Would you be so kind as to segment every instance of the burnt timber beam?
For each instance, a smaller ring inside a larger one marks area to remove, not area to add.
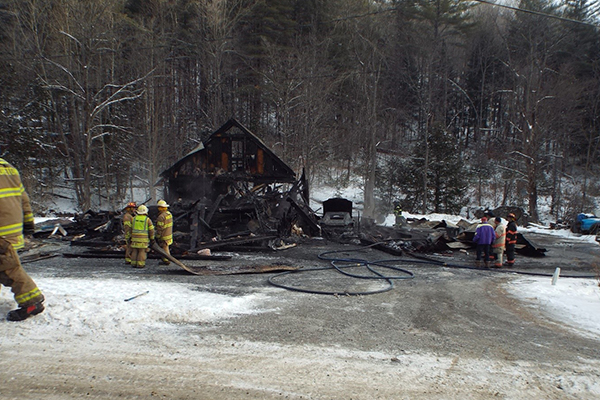
[[[208,215],[206,219],[207,224],[210,224],[211,220],[222,201],[225,197],[225,195],[223,194],[219,194],[219,195],[212,206],[208,213]]]
[[[313,232],[318,233],[320,234],[321,230],[320,226],[314,222],[306,212],[299,206],[295,200],[288,196],[287,200],[303,217],[304,221],[310,226],[313,231]]]
[[[189,250],[189,252],[194,252],[205,249],[211,249],[225,246],[249,243],[259,241],[267,240],[271,240],[277,238],[277,236],[254,236],[256,237],[242,238],[234,238],[226,240],[222,240],[215,242],[206,243],[202,243],[197,247]]]

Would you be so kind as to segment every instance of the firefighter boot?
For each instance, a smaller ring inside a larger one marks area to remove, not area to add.
[[[489,261],[485,261],[484,264],[485,264],[485,268],[489,268],[490,266],[490,262]]]
[[[19,308],[15,310],[10,311],[7,315],[7,321],[21,321],[26,319],[31,316],[36,315],[42,312],[45,308],[41,301],[27,307]]]

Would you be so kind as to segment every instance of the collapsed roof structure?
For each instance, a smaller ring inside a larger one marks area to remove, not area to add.
[[[180,222],[179,230],[190,232],[190,248],[195,249],[204,241],[252,235],[252,241],[258,241],[261,235],[267,237],[288,236],[294,225],[302,228],[305,233],[318,234],[320,229],[316,217],[309,206],[309,188],[303,173],[298,180],[295,172],[269,149],[265,143],[237,120],[230,119],[198,146],[163,172],[161,176],[164,184],[164,199],[170,203],[175,222]]]
[[[167,169],[161,175],[165,182],[165,190],[164,197],[167,202],[184,201],[196,201],[203,198],[215,201],[218,197],[227,195],[232,181],[243,182],[252,187],[280,183],[292,183],[296,181],[296,175],[294,171],[270,150],[265,143],[235,119],[230,119],[194,149]]]

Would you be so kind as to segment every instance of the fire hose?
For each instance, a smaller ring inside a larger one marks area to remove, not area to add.
[[[319,254],[317,257],[322,260],[330,261],[331,266],[327,267],[322,267],[308,268],[282,272],[272,276],[267,280],[272,285],[289,290],[307,293],[317,294],[340,295],[363,295],[380,293],[388,291],[394,288],[394,280],[405,279],[414,279],[414,274],[407,270],[391,265],[395,263],[426,264],[449,268],[468,269],[504,273],[510,273],[523,275],[549,277],[553,277],[553,273],[545,273],[526,271],[500,269],[496,268],[485,268],[448,263],[412,253],[406,253],[414,258],[410,259],[400,258],[372,261],[356,258],[337,258],[329,256],[336,253],[346,253],[356,251],[361,251],[367,248],[376,246],[382,243],[375,243],[368,246],[348,250],[330,251]],[[362,279],[372,279],[385,280],[388,284],[385,288],[377,290],[360,292],[316,290],[283,284],[276,281],[279,278],[285,275],[327,270],[333,269],[347,276]],[[347,268],[365,266],[370,273],[366,275],[352,274],[345,271]],[[373,266],[386,268],[402,273],[399,275],[387,276],[376,270]],[[580,278],[595,279],[597,276],[587,275],[575,275],[561,274],[561,277],[572,278]]]
[[[410,279],[414,279],[414,274],[407,270],[391,265],[391,263],[397,262],[397,259],[372,261],[356,258],[334,258],[326,257],[326,255],[343,252],[348,252],[348,250],[336,251],[325,252],[318,255],[319,259],[330,261],[331,267],[323,267],[309,268],[283,272],[272,276],[268,280],[269,283],[275,286],[289,290],[315,294],[342,295],[364,295],[381,293],[394,289],[394,280]],[[351,291],[347,290],[337,291],[316,290],[287,285],[277,282],[277,278],[285,275],[302,273],[334,269],[338,272],[346,276],[359,279],[372,280],[383,280],[388,284],[381,289],[366,291]],[[351,268],[361,267],[364,266],[369,272],[369,274],[356,274],[345,271]],[[394,270],[395,275],[386,275],[379,271],[382,268]],[[380,244],[379,243],[355,249],[350,251],[357,251]]]
[[[174,257],[169,254],[162,249],[156,242],[154,242],[151,247],[153,250],[162,256],[168,259],[185,270],[193,274],[198,274],[198,273],[185,265]]]

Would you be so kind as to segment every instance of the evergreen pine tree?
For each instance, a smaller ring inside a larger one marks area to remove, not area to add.
[[[454,137],[450,134],[441,125],[437,124],[432,126],[428,134],[429,148],[428,186],[426,191],[427,203],[431,205],[430,211],[445,213],[458,213],[465,202],[465,192],[467,185],[467,175],[464,160],[461,159],[457,142]],[[406,197],[403,203],[409,209],[415,209],[422,201],[423,191],[420,177],[422,176],[425,165],[425,150],[423,146],[416,146],[413,153],[413,158],[404,164],[405,168],[401,171],[398,186],[404,189]]]

